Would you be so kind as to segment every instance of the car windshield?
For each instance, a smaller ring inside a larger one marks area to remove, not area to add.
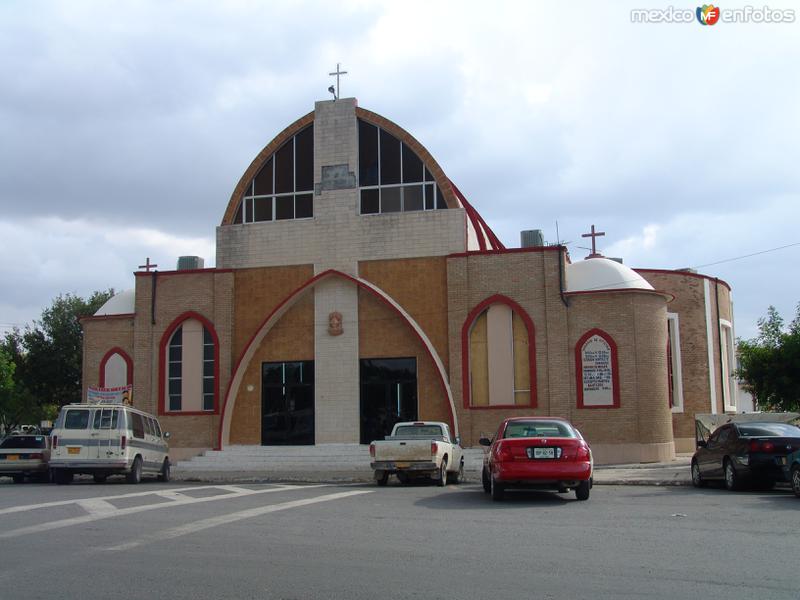
[[[6,449],[10,448],[17,449],[35,449],[46,448],[46,440],[44,436],[12,436],[3,441],[0,445],[0,448]]]
[[[800,437],[800,430],[797,426],[780,423],[759,423],[761,424],[741,425],[737,426],[741,437],[767,437],[771,436],[786,437]]]
[[[574,438],[576,436],[572,428],[566,423],[555,421],[512,421],[507,425],[503,438],[510,438],[551,437],[559,437]]]
[[[418,426],[411,425],[407,426],[398,426],[393,436],[406,438],[415,437],[421,437],[426,438],[437,437],[441,438],[443,435],[441,427],[436,425]]]

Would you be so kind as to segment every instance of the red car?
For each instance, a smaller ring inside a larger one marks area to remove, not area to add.
[[[491,447],[485,456],[482,476],[484,491],[491,494],[493,500],[502,500],[507,488],[520,488],[554,490],[562,493],[574,489],[577,500],[588,500],[592,484],[593,461],[590,447],[579,431],[566,420],[558,417],[515,417],[506,419],[501,423],[493,441],[482,437],[478,443]]]

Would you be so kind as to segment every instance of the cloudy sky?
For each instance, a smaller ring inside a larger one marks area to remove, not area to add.
[[[567,241],[574,261],[586,255],[581,236],[593,223],[607,235],[598,242],[604,255],[621,257],[632,267],[673,268],[692,267],[730,282],[734,290],[737,336],[753,337],[757,320],[772,303],[789,321],[800,298],[800,152],[800,13],[791,24],[631,23],[631,9],[697,6],[672,2],[414,2],[137,1],[133,2],[2,0],[0,15],[0,333],[35,320],[57,294],[133,287],[133,272],[148,256],[164,270],[174,269],[178,255],[197,254],[214,264],[214,234],[234,186],[253,158],[280,130],[324,99],[337,61],[349,72],[342,80],[342,94],[402,125],[424,144],[508,246],[519,246],[519,229],[543,228],[547,241]],[[800,8],[770,0],[769,8]]]

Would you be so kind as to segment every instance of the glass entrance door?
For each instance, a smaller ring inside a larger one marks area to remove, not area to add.
[[[313,445],[315,441],[314,412],[314,361],[262,363],[262,445]]]
[[[418,419],[417,395],[416,358],[383,358],[381,359],[361,359],[360,364],[361,396],[360,403],[360,444],[368,444],[374,440],[380,440],[390,433],[395,423],[402,421],[413,421]]]

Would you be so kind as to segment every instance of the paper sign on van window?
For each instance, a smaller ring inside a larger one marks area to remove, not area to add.
[[[108,388],[93,386],[89,386],[87,392],[87,403],[94,403],[117,404],[132,404],[132,385],[118,387]]]

